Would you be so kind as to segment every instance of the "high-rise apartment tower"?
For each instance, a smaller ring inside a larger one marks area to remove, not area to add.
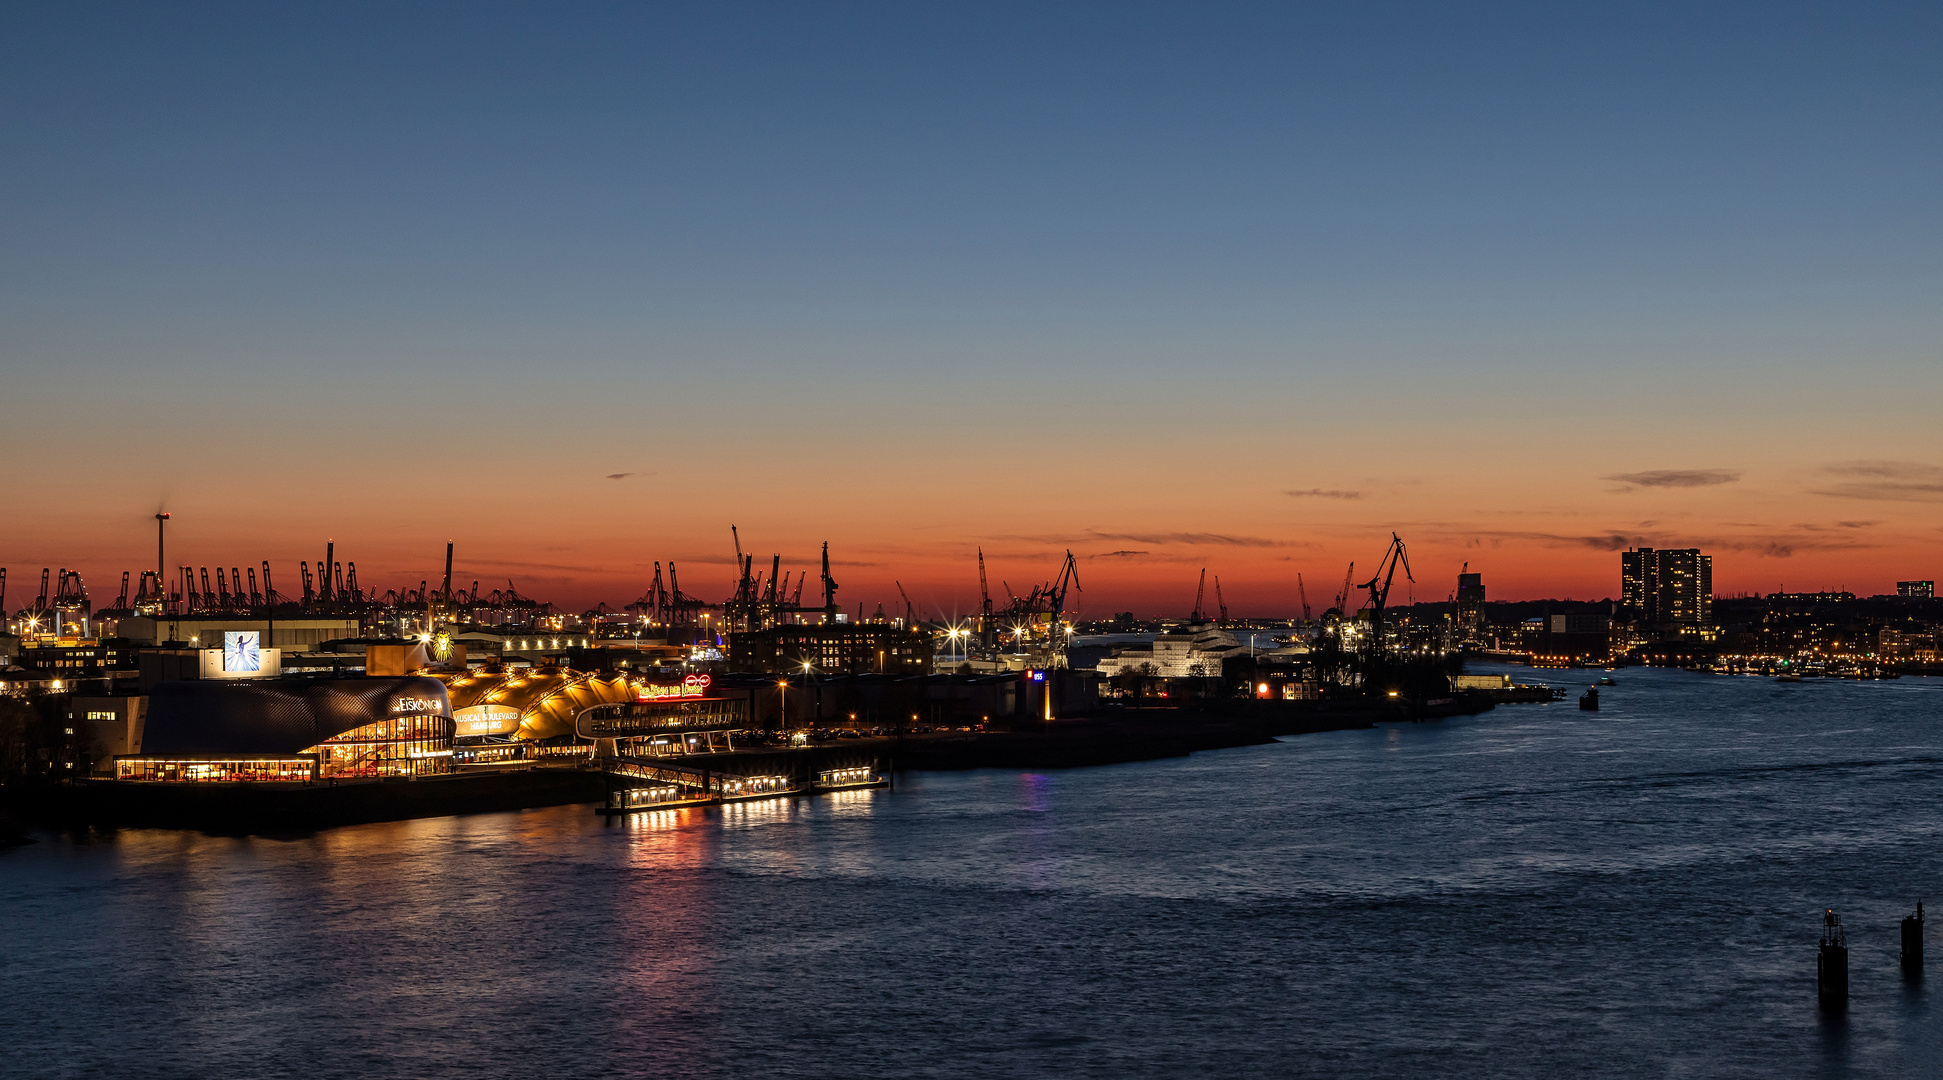
[[[1711,557],[1696,549],[1662,549],[1640,548],[1622,552],[1622,603],[1640,613],[1647,625],[1697,627],[1711,624],[1712,618]]]

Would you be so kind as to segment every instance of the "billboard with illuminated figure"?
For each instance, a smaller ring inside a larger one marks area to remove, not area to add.
[[[259,633],[255,631],[225,631],[224,636],[222,665],[224,672],[241,673],[259,673],[262,669],[262,659],[259,643]]]
[[[220,648],[199,649],[198,678],[214,680],[276,678],[281,674],[281,649],[262,646],[262,630],[224,630]],[[214,642],[213,632],[208,640]]]

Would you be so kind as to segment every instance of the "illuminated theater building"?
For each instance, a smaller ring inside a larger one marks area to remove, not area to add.
[[[749,710],[747,691],[718,691],[707,675],[691,675],[676,683],[657,682],[638,676],[549,668],[500,672],[471,672],[444,676],[456,731],[455,755],[460,764],[486,764],[591,753],[596,741],[613,740],[618,753],[662,754],[729,748],[733,733],[746,726]]]
[[[433,677],[407,677],[328,680],[184,681],[158,684],[151,693],[141,754],[115,757],[116,778],[138,781],[299,781],[432,775],[452,771],[454,724],[445,685]]]

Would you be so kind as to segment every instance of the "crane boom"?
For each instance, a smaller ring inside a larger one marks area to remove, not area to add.
[[[1220,586],[1218,575],[1215,576],[1215,585],[1219,618],[1218,625],[1226,627],[1229,617]]]
[[[1203,606],[1207,574],[1205,566],[1200,571],[1199,581],[1195,601],[1189,621],[1197,623],[1204,621]]]
[[[1309,603],[1306,598],[1306,588],[1301,574],[1298,572],[1298,589],[1303,611],[1303,621],[1308,623],[1311,619],[1311,609]]]

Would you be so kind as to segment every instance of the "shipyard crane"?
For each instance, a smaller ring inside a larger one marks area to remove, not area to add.
[[[838,611],[835,598],[839,585],[831,575],[829,556],[829,544],[827,540],[822,544],[822,582],[824,598],[824,621],[826,625],[835,624]]]
[[[1415,583],[1407,560],[1407,550],[1403,541],[1393,531],[1392,542],[1379,564],[1375,576],[1360,587],[1368,590],[1371,613],[1371,648],[1374,654],[1380,655],[1383,649],[1382,632],[1382,615],[1397,568],[1401,566],[1408,581]]]
[[[914,605],[900,581],[895,581],[896,586],[906,606],[906,614],[905,623],[907,629],[916,626],[914,610]]]
[[[1347,601],[1352,591],[1354,561],[1352,559],[1346,572],[1342,588],[1335,600],[1335,608],[1345,619],[1350,614],[1347,606]]]
[[[1076,561],[1069,548],[1059,575],[1049,589],[1052,596],[1051,622],[1049,626],[1049,634],[1056,636],[1055,646],[1064,641],[1059,635],[1060,621],[1065,609],[1068,587],[1083,591],[1078,579]]]
[[[1200,573],[1195,602],[1190,617],[1190,623],[1198,623],[1206,621],[1203,611],[1204,596],[1207,576],[1206,568],[1202,567]]]
[[[118,613],[129,611],[129,596],[130,574],[126,569],[122,575],[120,594],[113,608]]]
[[[1298,587],[1303,613],[1303,619],[1305,623],[1311,621],[1311,609],[1309,603],[1306,598],[1306,588],[1301,574],[1298,572]]]
[[[1217,606],[1219,614],[1217,625],[1224,627],[1228,624],[1228,610],[1225,603],[1220,586],[1218,575],[1215,576],[1215,586],[1217,601]]]
[[[988,649],[995,647],[993,605],[989,590],[985,564],[981,545],[978,549],[979,582],[981,597],[981,633],[982,645]]]
[[[725,624],[731,629],[736,629],[739,619],[742,629],[755,629],[749,610],[750,604],[753,599],[750,573],[754,556],[744,554],[739,542],[739,531],[736,525],[731,524],[732,540],[735,552],[735,562],[738,578],[734,594],[725,608]]]
[[[5,599],[6,583],[6,567],[0,567],[0,626],[4,626],[6,619]]]

